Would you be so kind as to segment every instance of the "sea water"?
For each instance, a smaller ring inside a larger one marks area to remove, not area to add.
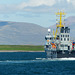
[[[75,58],[66,58],[58,59],[60,58],[54,59],[46,59],[46,55],[45,52],[1,52],[0,55],[0,75],[75,75]]]

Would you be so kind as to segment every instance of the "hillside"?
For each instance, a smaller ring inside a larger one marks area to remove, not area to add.
[[[44,43],[44,38],[47,32],[47,29],[38,25],[30,23],[15,22],[9,22],[1,21],[0,24],[0,44],[1,44],[5,45],[3,44],[8,45],[43,45]]]
[[[44,45],[45,41],[45,38],[44,40],[46,33],[47,35],[47,28],[42,27],[39,25],[38,25],[31,23],[16,22],[14,22],[0,21],[0,44],[3,45]],[[69,26],[71,29],[71,37],[74,38],[75,36],[74,32],[75,34],[75,16],[70,16],[72,17],[68,17],[66,20],[66,24],[65,22],[66,26]],[[54,25],[49,28],[54,29],[56,28],[56,25]]]

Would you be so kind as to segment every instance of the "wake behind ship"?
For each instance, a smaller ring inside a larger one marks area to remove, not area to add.
[[[67,26],[65,26],[65,21],[64,16],[65,18],[66,13],[59,11],[61,12],[57,12],[56,15],[57,19],[56,20],[57,24],[56,22],[56,29],[55,33],[53,29],[53,31],[50,29],[48,29],[48,33],[45,38],[46,42],[45,46],[44,46],[47,57],[48,58],[66,58],[67,56],[67,58],[71,57],[75,57],[75,42],[70,39],[70,28]]]

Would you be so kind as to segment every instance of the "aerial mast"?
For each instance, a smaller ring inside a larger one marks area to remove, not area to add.
[[[64,23],[64,18],[66,14],[67,13],[65,13],[61,11],[56,13],[57,18],[56,21],[57,21],[56,26],[57,28],[56,29],[55,36],[55,40],[57,35],[58,31],[58,28],[62,29],[61,28],[62,26],[63,28],[65,24]]]
[[[56,15],[58,17],[57,22],[58,22],[56,26],[58,28],[64,27],[63,17],[65,17],[66,13],[59,11],[61,12],[57,12]]]

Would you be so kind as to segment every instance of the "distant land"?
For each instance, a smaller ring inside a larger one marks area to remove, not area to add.
[[[38,45],[34,46],[36,45],[0,45],[0,52],[44,52],[44,46]]]
[[[0,21],[0,45],[43,45],[45,41],[44,39],[46,34],[47,34],[47,28],[42,27],[39,25],[34,24],[30,23],[15,22]]]
[[[44,40],[46,33],[47,35],[47,28],[43,27],[42,27],[39,25],[31,23],[17,22],[2,21],[0,21],[0,45],[44,45],[45,42],[45,38]],[[75,35],[75,16],[71,16],[66,19],[66,23],[65,24],[71,28],[71,37],[73,37],[74,39]],[[55,25],[51,26],[48,28],[55,29]]]

